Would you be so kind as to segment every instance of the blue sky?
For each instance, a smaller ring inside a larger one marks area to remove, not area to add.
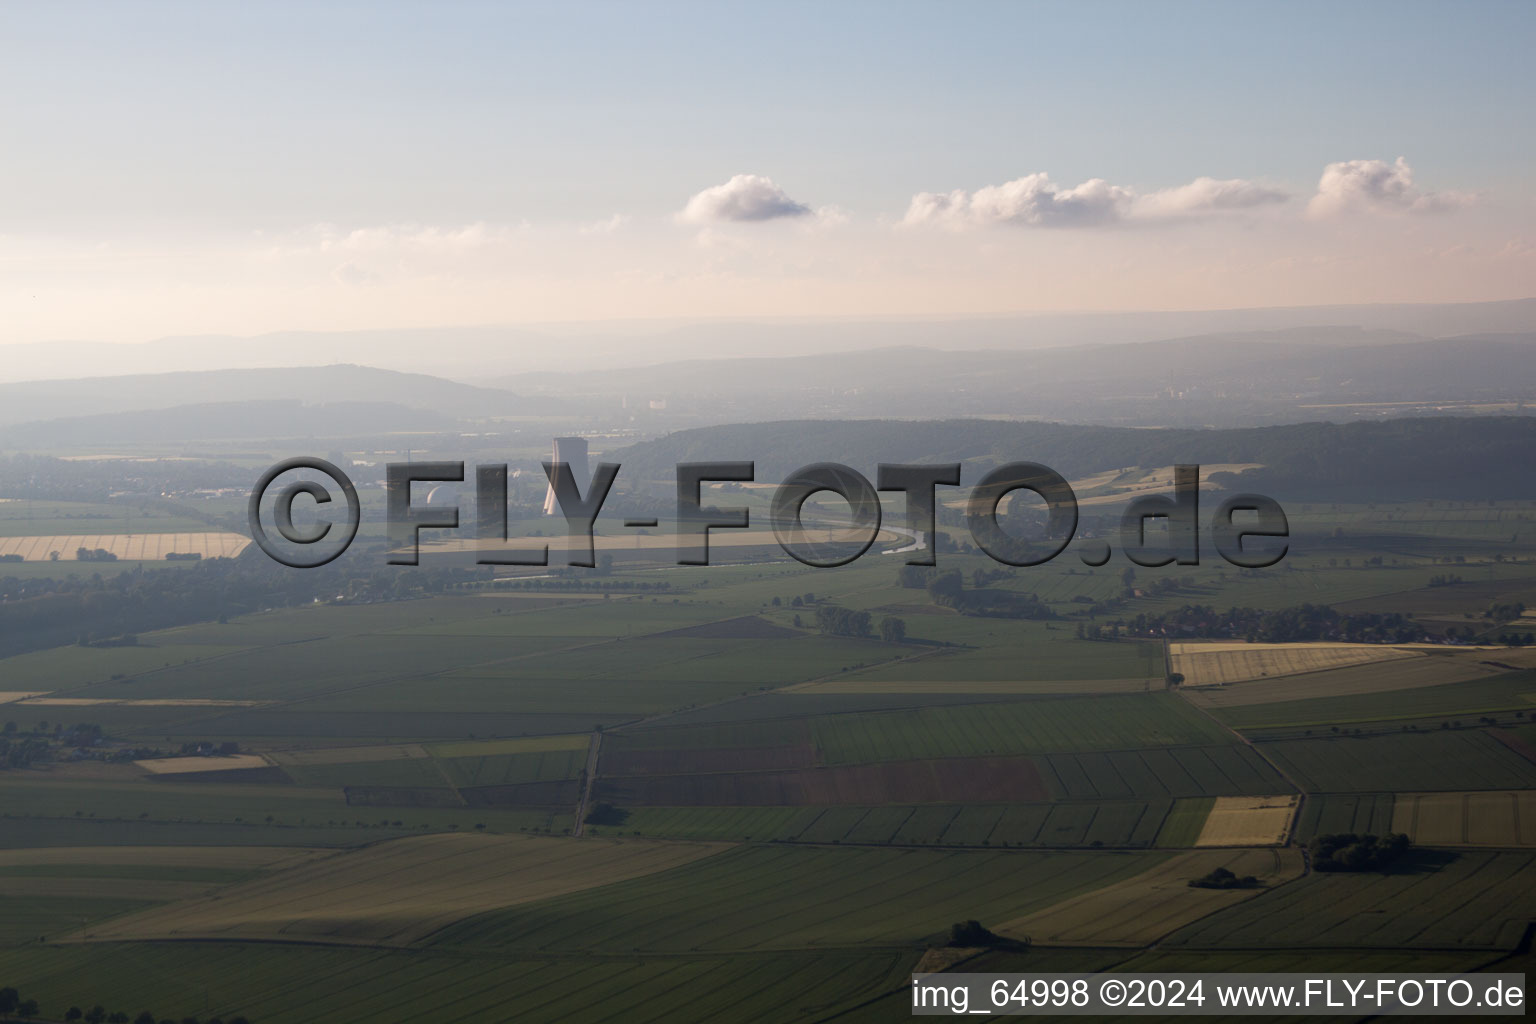
[[[19,325],[0,342],[107,329],[115,321],[136,336],[161,332],[138,311],[152,290],[197,312],[165,311],[163,333],[203,326],[234,330],[280,286],[316,321],[351,324],[304,275],[339,271],[295,263],[287,285],[271,267],[264,301],[235,254],[255,236],[287,252],[321,224],[341,234],[407,225],[448,234],[472,225],[540,231],[622,218],[631,237],[603,255],[604,273],[661,266],[696,275],[674,218],[694,194],[743,174],[767,177],[797,203],[852,222],[838,242],[777,245],[767,259],[780,279],[787,261],[803,277],[834,256],[842,275],[880,273],[879,225],[902,220],[916,194],[985,189],[1043,172],[1061,189],[1096,178],[1143,195],[1206,177],[1259,183],[1290,193],[1299,212],[1331,162],[1406,158],[1418,190],[1477,197],[1419,241],[1430,247],[1529,245],[1536,152],[1529,64],[1536,10],[1531,3],[1137,3],[1031,4],[36,4],[0,6],[0,129],[8,143],[1,163],[0,312]],[[616,297],[623,289],[563,277],[561,301],[499,310],[478,293],[468,314],[477,321],[594,315],[719,315],[731,305],[699,301],[697,288],[653,307]],[[95,294],[135,311],[97,329],[69,308],[114,274],[134,282]],[[790,312],[882,312],[878,288],[839,306],[813,280]],[[993,311],[1014,308],[1005,289],[974,289],[975,244],[952,263],[971,304]],[[783,226],[725,225],[713,242],[757,247]],[[397,285],[398,258],[387,267],[354,265],[350,279]],[[779,283],[739,310],[757,316],[793,297]],[[1024,230],[972,243],[1045,252]],[[1142,260],[1141,247],[1100,241],[1101,259]],[[414,307],[426,323],[450,304],[422,293]],[[1084,294],[1073,301],[1121,309],[1132,296]],[[1301,245],[1288,225],[1251,247]],[[1219,291],[1190,291],[1189,304],[1224,305]],[[495,273],[519,275],[524,264],[502,252]],[[1405,276],[1405,294],[1422,293],[1423,273]],[[1456,286],[1440,297],[1488,297]],[[1383,297],[1374,277],[1360,301]],[[206,276],[223,259],[227,281]]]

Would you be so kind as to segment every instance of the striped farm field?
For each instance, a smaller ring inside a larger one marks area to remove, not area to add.
[[[1469,850],[1456,852],[1421,849],[1410,853],[1410,863],[1389,873],[1315,873],[1195,922],[1164,940],[1164,948],[1233,949],[1290,948],[1482,949],[1511,950],[1517,946],[1536,913],[1536,852]]]
[[[722,840],[922,846],[1103,847],[1145,849],[1153,846],[1171,807],[1171,800],[1151,800],[1053,804],[794,807],[639,807],[628,810],[628,817],[616,830],[623,834],[638,832],[647,836]]]
[[[1174,802],[1157,835],[1155,845],[1159,848],[1187,848],[1195,846],[1207,818],[1215,803],[1215,797],[1193,797],[1179,799]]]
[[[421,744],[390,744],[275,751],[268,755],[273,762],[287,766],[304,766],[361,763],[403,759],[424,759],[430,756]]]
[[[672,1024],[727,1020],[735,1024],[781,1024],[786,1021],[816,1021],[906,985],[920,953],[909,949],[777,953],[745,957],[704,954],[657,957],[612,954],[602,957],[469,957],[420,949],[402,950],[253,943],[175,943],[44,945],[0,949],[0,976],[40,1002],[45,1013],[76,1003],[154,1009],[165,1020],[247,1017],[259,1024],[378,1024],[407,1021],[461,1024],[514,1019],[572,1024],[611,1024],[617,1019],[636,1019],[632,1008],[643,1007]],[[615,1017],[616,1004],[627,1010]]]
[[[1272,741],[1258,744],[1309,792],[1331,793],[1536,788],[1536,765],[1480,730],[1438,729],[1433,731],[1396,733],[1366,737],[1338,737]]]
[[[55,551],[60,561],[75,561],[80,548],[105,550],[123,560],[164,560],[168,554],[197,554],[204,558],[232,558],[240,554],[250,543],[250,539],[239,534],[223,532],[184,533],[92,534],[0,537],[0,555],[20,554],[25,561],[49,561]]]
[[[610,949],[646,952],[751,951],[834,946],[915,944],[933,940],[954,921],[968,919],[1010,920],[1143,872],[1167,855],[1146,852],[934,850],[752,844],[617,887],[605,887],[483,914],[450,926],[430,939],[433,947],[578,952]]]
[[[1236,744],[1217,746],[1183,747],[1049,754],[1036,757],[1054,799],[1066,800],[1122,799],[1127,798],[1262,795],[1285,791],[1290,786],[1252,747]]]
[[[905,761],[891,761],[770,771],[745,771],[605,778],[598,781],[597,798],[625,806],[756,805],[880,804],[887,803],[1034,802],[1048,800],[1048,793],[1034,760],[1028,757],[958,757]]]
[[[1270,850],[1239,849],[1219,851],[1188,851],[1173,856],[1132,877],[1004,923],[993,930],[1008,937],[1029,938],[1034,945],[1142,947],[1219,909],[1254,898],[1265,889],[1218,890],[1192,887],[1187,883],[1222,867],[1239,876],[1253,875],[1269,888],[1302,876],[1302,853],[1296,849]]]
[[[1307,840],[1316,835],[1348,833],[1381,835],[1393,830],[1394,796],[1389,793],[1311,795],[1306,798],[1295,826],[1295,834],[1299,840]]]
[[[1148,694],[1050,698],[1027,701],[943,707],[852,715],[828,715],[813,720],[814,739],[828,764],[934,757],[1131,749],[1231,742],[1228,733],[1172,694]]]
[[[1349,666],[1323,671],[1183,690],[1184,696],[1193,703],[1213,710],[1356,696],[1365,696],[1436,687],[1486,678],[1504,671],[1473,652],[1459,651],[1439,651],[1422,656]]]
[[[270,762],[264,757],[255,753],[214,757],[196,757],[162,758],[136,761],[135,764],[153,775],[167,775],[215,771],[226,771],[266,767]]]
[[[1281,845],[1285,842],[1297,804],[1298,795],[1292,794],[1283,796],[1249,797],[1217,797],[1194,845],[1198,847],[1229,847]]]
[[[1392,819],[1392,831],[1407,834],[1419,846],[1536,847],[1536,790],[1434,793],[1401,793],[1396,795]]]
[[[442,758],[463,758],[575,750],[587,751],[592,737],[587,733],[573,734],[519,737],[489,740],[468,740],[427,744],[427,750],[434,756]]]
[[[1277,677],[1324,671],[1356,665],[1423,656],[1413,649],[1366,644],[1326,643],[1290,643],[1176,642],[1168,645],[1174,671],[1185,676],[1183,686],[1191,688],[1222,685],[1270,677]]]
[[[1415,687],[1390,694],[1351,694],[1210,709],[1222,721],[1237,730],[1290,729],[1385,721],[1476,719],[1485,715],[1512,717],[1512,713],[1536,712],[1536,673],[1519,670],[1438,685]]]
[[[255,939],[398,946],[407,945],[452,922],[489,909],[519,905],[582,889],[636,878],[719,853],[724,847],[712,844],[600,839],[588,840],[454,834],[440,834],[395,840],[323,858],[221,891],[216,897],[170,905],[91,927],[92,940],[134,940],[168,938]]]

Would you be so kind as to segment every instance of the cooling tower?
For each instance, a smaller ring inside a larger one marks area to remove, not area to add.
[[[563,463],[569,466],[578,488],[585,488],[590,480],[588,464],[588,443],[584,437],[558,437],[554,439],[551,462],[557,465]],[[545,515],[555,515],[561,513],[552,482],[547,489],[543,510]]]

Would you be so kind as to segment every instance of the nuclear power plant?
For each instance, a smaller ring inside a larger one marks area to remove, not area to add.
[[[573,477],[579,488],[585,488],[590,478],[588,463],[588,441],[581,437],[556,437],[553,442],[552,463],[557,466],[563,463],[569,466]],[[547,488],[543,511],[546,516],[558,514],[560,509],[552,481]]]

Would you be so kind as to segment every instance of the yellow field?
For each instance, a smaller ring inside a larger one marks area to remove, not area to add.
[[[223,771],[265,767],[270,764],[263,756],[252,754],[206,757],[196,756],[141,760],[133,763],[152,774],[163,775]]]
[[[200,554],[204,557],[234,557],[252,542],[240,534],[221,532],[200,533],[160,533],[32,536],[0,538],[0,554],[19,554],[27,561],[45,561],[50,559],[51,552],[57,552],[61,561],[75,561],[77,549],[84,547],[90,550],[104,549],[125,560],[163,560],[168,553]]]
[[[42,696],[52,691],[0,691],[0,704],[12,703],[22,701],[30,698]]]
[[[1536,847],[1536,790],[1396,794],[1391,830],[1407,834],[1415,844],[1434,846]]]
[[[591,741],[590,734],[583,733],[513,738],[479,741],[458,741],[428,744],[427,748],[433,756],[444,758],[491,756],[506,754],[533,753],[588,749]]]
[[[1290,849],[1194,851],[1177,854],[1139,875],[1005,923],[993,930],[1005,936],[1030,938],[1037,945],[1144,947],[1190,922],[1264,892],[1266,888],[1214,890],[1189,887],[1188,882],[1222,866],[1239,876],[1253,875],[1271,887],[1300,876],[1304,870],[1300,850]]]
[[[1418,657],[1348,666],[1321,672],[1186,689],[1183,695],[1194,704],[1213,708],[1241,706],[1337,696],[1379,693],[1452,683],[1480,678],[1507,671],[1485,663],[1490,656],[1485,652],[1457,651],[1428,654]],[[1505,660],[1504,652],[1492,656],[1494,660]]]
[[[309,750],[275,751],[267,754],[276,764],[297,766],[366,763],[406,759],[425,759],[431,756],[421,744],[397,744],[313,749]]]
[[[1194,845],[1198,847],[1229,847],[1279,845],[1285,842],[1298,799],[1295,794],[1269,797],[1217,797],[1214,804]]]
[[[464,917],[663,871],[729,848],[724,844],[628,840],[441,834],[386,841],[360,850],[344,852],[223,889],[209,897],[154,908],[91,926],[91,940],[107,941],[188,938],[292,941],[368,945],[404,946]]]
[[[994,694],[1047,694],[1144,692],[1150,687],[1147,678],[1051,680],[924,681],[903,680],[895,681],[864,680],[834,678],[788,686],[779,691],[826,694],[914,694],[937,693]],[[1162,690],[1163,681],[1159,679],[1154,685]]]
[[[1169,645],[1174,671],[1184,675],[1186,687],[1218,686],[1236,682],[1324,671],[1356,665],[1423,656],[1410,648],[1366,644],[1312,643],[1251,644],[1226,642],[1195,643],[1178,642]]]

